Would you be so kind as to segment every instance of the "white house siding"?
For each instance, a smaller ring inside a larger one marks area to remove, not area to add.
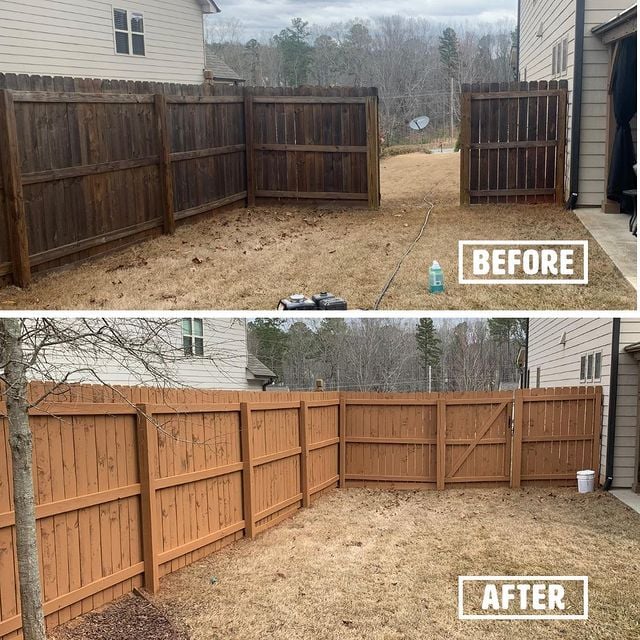
[[[600,381],[593,384],[602,385],[604,406],[600,480],[604,482],[607,442],[607,432],[610,390],[613,319],[532,319],[530,323],[529,356],[530,386],[535,386],[537,367],[541,368],[540,387],[580,386],[580,360],[582,355],[592,352],[602,351],[602,375]],[[638,366],[634,358],[624,352],[624,347],[640,341],[640,320],[622,320],[621,325],[616,422],[616,435],[614,465],[614,487],[630,487],[633,482],[633,472],[637,434]],[[560,344],[561,337],[566,331],[566,342],[564,346]]]
[[[568,119],[566,168],[565,175],[565,192],[569,191],[569,177],[571,134],[575,48],[575,22],[576,0],[521,0],[520,15],[520,63],[519,76],[521,80],[536,81],[567,80],[569,85],[567,117]],[[568,52],[567,71],[555,76],[552,75],[552,53],[554,45],[566,37],[568,41]],[[542,23],[542,37],[537,36]]]
[[[202,83],[204,64],[203,22],[202,8],[198,0],[127,0],[110,2],[101,0],[0,0],[0,72],[9,73],[72,76],[187,83]],[[115,53],[113,21],[113,7],[144,13],[146,56],[120,55]]]
[[[609,64],[609,49],[591,32],[592,28],[607,21],[631,5],[631,0],[585,0],[585,29],[583,55],[583,82],[578,206],[600,207],[605,195],[606,117]],[[521,0],[520,78],[530,81],[566,79],[569,85],[569,99],[565,187],[568,194],[570,175],[573,91],[575,51],[576,0]],[[552,47],[567,34],[569,45],[567,73],[560,76],[552,76]],[[543,27],[543,38],[535,37],[542,21]],[[634,120],[634,139],[636,129]]]
[[[166,347],[166,356],[173,356],[167,364],[167,381],[161,381],[162,386],[174,386],[173,380],[181,386],[208,389],[235,390],[256,390],[256,386],[247,380],[247,351],[246,322],[240,319],[204,319],[204,343],[205,357],[183,357],[182,352],[182,335],[181,320],[177,320],[168,333],[167,341],[173,348]],[[82,366],[90,366],[94,368],[103,382],[113,385],[138,386],[158,386],[158,381],[151,379],[141,366],[136,366],[132,361],[126,368],[107,356],[90,357],[82,362],[73,361],[71,356],[63,350],[46,352],[47,359],[55,369],[58,380],[66,373],[74,371]],[[71,375],[70,382],[98,383],[94,376],[86,372],[79,372]]]

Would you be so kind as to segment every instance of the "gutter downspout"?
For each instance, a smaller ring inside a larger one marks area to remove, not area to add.
[[[275,383],[275,378],[269,378],[268,382],[264,383],[262,386],[262,391],[265,392],[269,386],[273,386]]]
[[[516,80],[520,82],[520,61],[521,57],[520,53],[521,39],[521,6],[522,0],[518,0],[517,17],[517,35],[516,48],[517,46],[516,55]]]
[[[528,383],[527,379],[528,375],[529,355],[529,348],[530,326],[530,319],[526,319],[526,324],[525,350],[525,357],[524,370],[522,384],[522,389],[528,388]]]
[[[608,491],[611,487],[613,482],[614,462],[614,455],[616,426],[619,357],[620,343],[620,328],[621,320],[617,318],[613,320],[612,345],[611,374],[610,378],[609,393],[608,419],[607,426],[607,447],[604,490]]]
[[[520,79],[520,56],[521,34],[521,4],[522,0],[518,0],[517,15],[517,39],[515,44],[516,46],[516,80],[519,81]]]
[[[570,193],[566,208],[572,210],[576,208],[578,197],[580,161],[582,99],[583,85],[584,38],[585,30],[585,0],[576,0],[575,50],[574,61],[574,76],[572,94],[571,156],[570,165]]]

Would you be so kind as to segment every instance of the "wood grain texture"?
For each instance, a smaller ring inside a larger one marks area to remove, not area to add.
[[[517,202],[562,204],[564,196],[567,115],[566,111],[567,97],[566,85],[556,82],[542,82],[463,85],[461,101],[461,166],[460,205]]]

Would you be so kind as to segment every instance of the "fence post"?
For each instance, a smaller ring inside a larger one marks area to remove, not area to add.
[[[246,180],[247,192],[247,203],[248,207],[254,207],[256,203],[255,156],[254,145],[254,107],[253,96],[249,88],[244,87],[244,111],[245,133]]]
[[[461,118],[460,141],[460,187],[461,191],[460,198],[460,205],[465,206],[470,205],[470,156],[471,118],[471,94],[469,85],[463,85],[461,99]]]
[[[339,432],[339,488],[345,488],[346,458],[346,403],[344,394],[340,392],[339,417],[339,422],[338,426]]]
[[[374,210],[378,209],[380,204],[379,189],[379,167],[380,163],[379,150],[378,100],[377,96],[368,96],[366,99],[366,121],[367,143],[367,179],[368,201],[369,209]]]
[[[241,441],[241,447],[243,466],[242,482],[243,496],[243,506],[245,525],[245,533],[248,538],[253,538],[255,534],[254,530],[255,522],[253,493],[254,495],[254,475],[252,449],[251,428],[251,410],[248,403],[244,402],[240,404],[241,421],[240,419]]]
[[[149,415],[147,405],[136,405],[137,413],[137,426],[138,456],[141,491],[142,541],[144,564],[144,587],[153,594],[159,590],[159,567],[157,561],[159,550],[158,528],[156,503],[155,472],[157,461],[157,434]]]
[[[171,159],[171,142],[169,137],[168,110],[166,96],[163,94],[156,94],[154,100],[156,120],[158,133],[160,162],[160,182],[162,191],[161,198],[163,205],[163,225],[165,234],[174,234],[176,225],[174,206],[174,198],[173,177]]]
[[[524,394],[523,390],[519,389],[515,391],[514,417],[512,445],[513,449],[512,457],[511,478],[511,488],[519,488],[521,484],[522,452],[523,424]]]
[[[16,285],[23,288],[28,287],[31,282],[31,272],[28,243],[28,234],[26,218],[17,130],[13,97],[9,90],[0,90],[0,148],[4,150],[0,157],[0,170],[2,174],[6,207],[7,229],[11,254],[13,278]]]
[[[301,400],[299,414],[299,439],[301,450],[300,468],[302,501],[302,506],[307,508],[310,504],[310,492],[308,472],[308,456],[309,454],[307,432],[308,418],[308,410],[306,401]]]
[[[436,466],[437,478],[437,490],[445,490],[446,442],[446,394],[438,394],[437,407],[437,462]]]

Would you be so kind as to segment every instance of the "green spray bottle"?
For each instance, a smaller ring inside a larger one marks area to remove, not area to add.
[[[444,277],[444,273],[438,261],[434,261],[432,265],[429,270],[429,292],[433,294],[443,293],[445,290]]]

